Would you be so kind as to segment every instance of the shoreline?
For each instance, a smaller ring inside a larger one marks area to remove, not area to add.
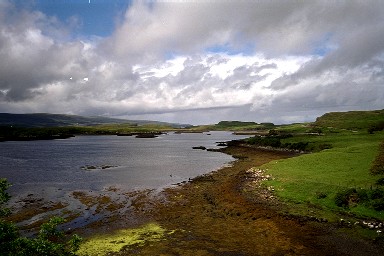
[[[284,206],[276,199],[267,194],[266,188],[254,186],[258,181],[251,169],[271,161],[292,157],[299,154],[294,152],[269,150],[238,145],[230,145],[217,151],[233,156],[236,160],[230,165],[205,175],[199,176],[184,183],[163,189],[160,193],[152,190],[136,191],[129,193],[122,191],[110,191],[125,199],[115,202],[113,197],[107,197],[76,193],[78,201],[83,201],[86,207],[112,211],[102,218],[83,227],[67,231],[67,233],[78,233],[83,236],[89,241],[101,234],[108,236],[119,230],[132,230],[153,223],[168,231],[161,239],[150,239],[151,233],[145,233],[135,243],[123,246],[120,252],[113,252],[108,255],[272,255],[380,255],[382,249],[372,241],[364,240],[347,233],[343,228],[334,223],[325,223],[314,219],[283,214]]]
[[[148,195],[143,197],[135,206],[131,216],[135,216],[139,221],[130,226],[123,218],[120,223],[114,222],[116,230],[140,227],[149,223],[155,223],[169,232],[161,239],[150,239],[150,233],[136,243],[126,245],[118,252],[109,255],[258,255],[380,255],[382,248],[372,242],[355,237],[347,233],[335,224],[323,222],[313,219],[282,214],[283,205],[276,200],[265,200],[265,188],[257,188],[249,190],[248,183],[253,181],[249,174],[249,170],[271,161],[295,156],[298,153],[275,151],[243,147],[236,145],[219,150],[222,152],[231,155],[236,159],[231,166],[225,167],[206,175],[199,176],[179,186],[167,188],[155,196]],[[97,227],[93,233],[109,233],[115,229],[108,231],[103,227]]]

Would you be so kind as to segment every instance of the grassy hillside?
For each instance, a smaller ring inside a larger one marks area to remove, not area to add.
[[[276,179],[268,183],[269,186],[274,186],[277,195],[289,203],[300,204],[304,207],[308,207],[308,205],[317,205],[317,209],[320,209],[353,213],[359,216],[373,217],[378,218],[384,221],[384,212],[380,211],[375,211],[371,206],[371,202],[363,202],[359,203],[357,198],[356,204],[347,205],[344,207],[337,206],[335,200],[337,193],[350,189],[363,189],[366,191],[372,191],[377,188],[381,190],[383,186],[375,184],[383,175],[374,176],[370,174],[370,168],[375,158],[379,153],[378,149],[381,141],[384,140],[384,132],[378,132],[372,135],[365,132],[360,133],[346,132],[319,136],[317,142],[326,142],[332,145],[332,149],[327,149],[316,153],[304,154],[294,158],[273,162],[262,167],[268,169],[268,173],[272,174]]]
[[[358,129],[367,129],[373,126],[376,126],[384,123],[384,110],[377,110],[375,111],[361,111],[339,112],[334,112],[328,113],[316,119],[315,126],[322,127],[330,127],[342,129],[351,129],[349,130]]]
[[[377,111],[362,111],[331,113],[326,114],[318,118],[315,123],[308,123],[284,125],[276,125],[268,130],[246,140],[252,146],[292,150],[303,153],[295,157],[271,162],[260,167],[274,178],[264,182],[265,188],[273,192],[283,204],[282,208],[285,213],[302,216],[313,217],[317,220],[336,222],[349,228],[357,227],[349,230],[373,238],[378,238],[384,229],[384,110]],[[376,229],[380,222],[381,229]]]
[[[384,121],[384,111],[369,111],[338,113],[330,113],[318,118],[315,124],[295,124],[276,127],[273,138],[280,138],[281,145],[286,145],[303,142],[312,153],[302,154],[293,158],[271,162],[261,167],[273,176],[274,180],[266,181],[265,185],[274,191],[275,195],[287,205],[290,213],[325,218],[330,221],[339,221],[343,219],[350,223],[363,223],[364,218],[384,222],[384,173],[383,169],[384,159],[384,130],[380,128],[370,133],[369,128]],[[376,173],[372,168],[378,168]],[[369,228],[365,227],[364,232]],[[371,235],[376,233],[372,231]]]

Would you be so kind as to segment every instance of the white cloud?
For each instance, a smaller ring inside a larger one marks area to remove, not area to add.
[[[344,2],[310,1],[292,1],[188,2],[133,2],[112,36],[105,38],[71,39],[67,36],[71,27],[38,11],[16,10],[11,2],[1,1],[0,6],[0,78],[0,109],[9,112],[51,112],[85,114],[122,115],[137,118],[159,119],[195,123],[224,119],[242,119],[278,122],[308,120],[327,111],[384,108],[384,5],[377,1],[352,1]]]

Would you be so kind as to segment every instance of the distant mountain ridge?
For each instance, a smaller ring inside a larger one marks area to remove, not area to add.
[[[48,127],[71,126],[92,126],[106,124],[132,124],[143,125],[148,124],[165,125],[170,126],[175,128],[186,127],[191,126],[187,124],[180,124],[143,120],[130,120],[97,116],[92,116],[88,117],[75,115],[57,114],[44,113],[22,114],[0,113],[0,126],[7,126],[30,127]]]

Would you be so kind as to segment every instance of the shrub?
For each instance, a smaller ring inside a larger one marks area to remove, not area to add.
[[[309,143],[307,142],[296,142],[298,143],[293,143],[288,146],[288,148],[294,150],[305,151]]]
[[[372,134],[376,131],[380,131],[384,130],[384,121],[382,121],[380,122],[370,126],[368,129],[368,131],[371,135]]]
[[[375,184],[381,186],[383,186],[384,184],[384,178],[381,178],[377,180]]]
[[[381,211],[384,210],[384,190],[380,188],[372,189],[368,190],[364,189],[360,189],[350,188],[337,193],[334,199],[335,204],[340,207],[352,207],[359,203],[364,203],[368,207],[372,208],[377,211]]]
[[[369,194],[368,194],[367,190],[363,189],[359,189],[358,188],[357,193],[359,200],[359,202],[365,202],[370,200]]]
[[[348,207],[350,203],[350,198],[355,198],[357,197],[357,193],[356,189],[352,188],[353,189],[349,189],[341,191],[336,193],[334,200],[335,204],[340,207]]]
[[[260,146],[264,146],[279,147],[281,146],[281,142],[279,138],[271,137],[264,137],[257,136],[250,138],[246,141],[250,144]]]
[[[378,211],[380,211],[384,210],[384,190],[380,188],[378,188],[371,190],[369,193],[369,198],[371,199],[370,204],[372,208]]]
[[[377,199],[384,198],[384,190],[383,190],[379,188],[375,188],[377,189],[370,190],[369,194],[369,198],[372,199]]]
[[[327,149],[331,149],[332,147],[332,145],[327,143],[322,143],[324,144],[319,144],[319,149],[322,150]]]
[[[372,208],[376,210],[376,211],[380,211],[384,210],[384,198],[382,198],[378,199],[372,200]]]

